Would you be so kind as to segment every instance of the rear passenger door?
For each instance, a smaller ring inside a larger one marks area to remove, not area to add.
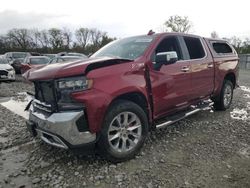
[[[183,42],[187,53],[186,60],[190,62],[190,66],[191,80],[192,94],[190,99],[194,100],[198,100],[212,94],[214,87],[214,65],[213,60],[208,48],[201,38],[197,37],[183,36],[182,39]]]

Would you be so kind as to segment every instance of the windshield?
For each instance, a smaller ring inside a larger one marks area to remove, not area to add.
[[[153,41],[154,37],[155,36],[139,36],[135,37],[131,37],[123,39],[118,40],[110,43],[96,52],[96,53],[91,56],[92,57],[101,57],[105,56],[116,57],[125,59],[129,59],[133,60],[141,56],[152,41]]]
[[[61,59],[64,61],[74,61],[82,59],[85,59],[81,57],[76,57],[70,56],[72,57],[62,57]]]
[[[78,57],[70,56],[64,57],[66,56],[62,56],[62,57],[55,58],[53,59],[49,62],[50,64],[64,62],[71,62],[83,59],[86,59],[79,56]]]
[[[0,64],[8,64],[7,60],[3,58],[0,58]]]
[[[30,64],[36,65],[39,64],[47,64],[49,62],[49,58],[31,58],[30,60]]]
[[[21,53],[12,53],[12,57],[15,59],[20,58],[25,58],[27,55],[27,53],[23,53],[19,52]]]

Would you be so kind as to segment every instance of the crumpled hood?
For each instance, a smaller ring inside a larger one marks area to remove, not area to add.
[[[99,58],[95,58],[80,60],[72,62],[62,62],[58,63],[50,64],[41,68],[37,68],[31,69],[24,74],[23,76],[27,79],[31,81],[40,80],[48,80],[57,78],[61,78],[85,74],[91,70],[94,69],[102,67],[111,65],[112,63],[117,62],[117,64],[121,62],[129,62],[132,60],[107,57],[103,57]]]

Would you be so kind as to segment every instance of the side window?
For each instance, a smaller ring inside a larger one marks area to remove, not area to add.
[[[59,58],[58,57],[57,62],[63,62],[66,61],[62,58]]]
[[[51,64],[56,63],[57,63],[57,58],[52,59],[49,63]]]
[[[176,37],[168,37],[164,39],[163,39],[157,47],[155,51],[154,58],[155,60],[155,56],[157,53],[164,52],[174,51],[176,52],[178,56],[178,60],[183,59],[183,58],[180,48],[179,43]]]
[[[200,59],[204,57],[205,56],[205,52],[200,39],[199,38],[189,37],[184,37],[184,40],[186,44],[188,52],[189,52],[190,59]]]
[[[233,53],[232,49],[227,43],[219,42],[215,42],[212,44],[214,51],[218,54],[226,54]]]

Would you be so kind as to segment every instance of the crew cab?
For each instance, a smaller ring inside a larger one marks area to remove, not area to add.
[[[163,128],[177,121],[212,105],[216,110],[225,110],[229,108],[233,97],[233,90],[237,85],[239,58],[233,47],[225,41],[221,40],[205,38],[199,36],[179,33],[159,33],[126,38],[114,41],[99,50],[88,59],[69,63],[51,64],[36,70],[31,70],[26,73],[26,78],[34,83],[35,89],[34,99],[28,106],[30,113],[27,127],[33,135],[54,146],[75,151],[93,148],[109,160],[113,162],[119,162],[133,158],[141,148],[149,132],[156,128]]]

